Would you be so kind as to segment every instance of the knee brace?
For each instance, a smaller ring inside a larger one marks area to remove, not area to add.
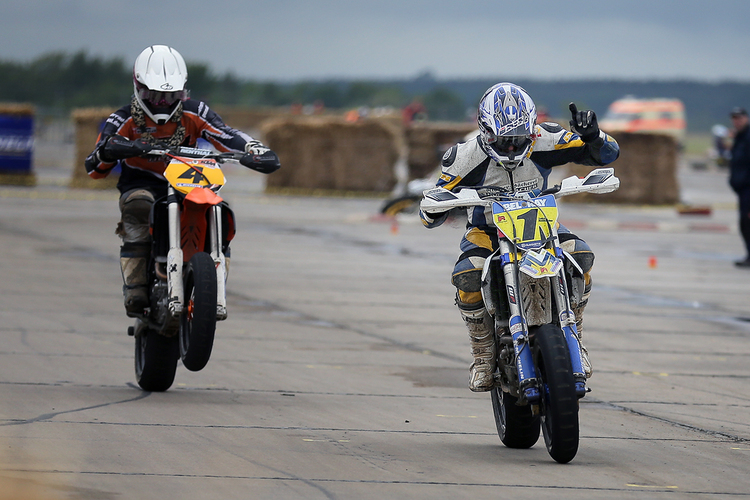
[[[593,266],[594,260],[594,255],[587,243],[585,241],[575,238],[564,238],[565,235],[561,234],[561,248],[571,256],[580,269],[577,269],[573,263],[566,261],[565,270],[568,280],[571,303],[572,307],[585,306],[591,291],[591,279],[590,272]]]
[[[121,220],[117,228],[116,232],[122,239],[124,243],[146,243],[150,242],[149,226],[149,217],[151,209],[155,200],[154,195],[149,191],[145,189],[134,189],[124,193],[120,198],[119,204],[121,213]]]
[[[478,256],[469,256],[458,261],[454,269],[452,277],[452,283],[457,289],[457,302],[459,308],[468,309],[475,308],[476,304],[481,304],[482,299],[481,294],[481,276],[485,258]]]
[[[571,255],[581,269],[584,274],[588,274],[593,267],[594,259],[594,255],[590,247],[585,241],[575,238],[565,238],[566,235],[562,234],[560,236],[561,242],[560,247],[566,252]]]

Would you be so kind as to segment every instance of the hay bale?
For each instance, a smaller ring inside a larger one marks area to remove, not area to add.
[[[220,115],[222,119],[227,125],[252,135],[261,131],[263,123],[272,118],[278,118],[289,114],[288,108],[245,108],[225,106],[212,107],[216,113]]]
[[[31,104],[26,103],[22,103],[0,102],[0,114],[5,115],[16,116],[14,115],[23,116],[35,116],[35,107]]]
[[[279,155],[282,167],[267,178],[267,190],[274,191],[289,189],[313,192],[320,190],[336,192],[383,193],[391,191],[396,181],[394,166],[399,156],[399,134],[397,129],[387,122],[374,119],[348,122],[341,117],[329,116],[306,117],[302,116],[288,116],[270,120],[264,124],[262,131],[266,144]]]
[[[473,123],[429,122],[415,122],[405,129],[406,138],[409,149],[408,163],[409,167],[409,180],[427,177],[436,169],[440,162],[443,152],[458,142],[463,142],[464,136],[478,127]]]
[[[573,202],[587,202],[657,205],[668,205],[678,203],[680,197],[677,176],[678,145],[676,140],[669,135],[655,134],[615,132],[611,134],[617,141],[620,146],[620,158],[610,165],[615,169],[615,175],[621,180],[620,189],[605,196],[584,193],[565,198]],[[593,168],[579,165],[568,165],[570,172],[580,177],[585,176]]]
[[[102,189],[108,189],[115,188],[118,180],[118,175],[112,172],[107,178],[98,180],[90,178],[85,170],[84,163],[87,156],[92,152],[101,129],[104,123],[111,113],[116,110],[112,108],[80,108],[72,111],[71,117],[74,124],[75,138],[75,155],[74,164],[69,186],[73,188]]]

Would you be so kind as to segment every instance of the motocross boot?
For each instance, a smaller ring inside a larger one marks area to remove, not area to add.
[[[124,285],[123,286],[124,302],[126,313],[129,317],[138,317],[143,315],[145,309],[149,306],[149,302],[147,286],[148,277],[147,270],[148,256],[142,252],[146,249],[137,249],[129,248],[129,245],[122,245],[120,261]]]
[[[579,271],[572,270],[566,271],[573,287],[574,291],[571,295],[572,302],[571,307],[576,319],[576,327],[581,353],[581,358],[584,371],[587,378],[591,377],[592,369],[587,350],[582,342],[583,322],[583,312],[587,304],[592,289],[592,285],[590,272],[594,262],[594,256],[587,244],[581,240],[573,238],[569,232],[562,242],[560,246],[573,258],[578,265]]]
[[[581,352],[581,360],[586,378],[590,378],[593,372],[587,349],[582,342],[583,332],[583,313],[588,301],[586,299],[579,304],[571,308],[576,318],[576,328],[578,335],[579,344]]]
[[[474,361],[470,367],[470,373],[469,388],[474,392],[482,392],[491,390],[495,387],[494,374],[496,367],[496,347],[491,318],[483,306],[482,308],[471,310],[459,309],[468,331],[470,339]]]
[[[121,219],[115,232],[123,241],[120,252],[120,261],[124,285],[123,290],[126,312],[129,317],[141,316],[149,305],[148,290],[148,262],[151,246],[151,237],[149,231],[149,215],[155,198],[152,192],[142,188],[137,188],[125,192],[121,195],[119,203],[121,214]]]

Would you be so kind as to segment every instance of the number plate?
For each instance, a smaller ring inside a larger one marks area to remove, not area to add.
[[[174,157],[168,165],[164,173],[165,177],[176,190],[186,194],[196,188],[203,187],[208,187],[216,190],[225,184],[226,180],[218,163],[212,159],[194,159],[183,157]]]
[[[506,237],[512,241],[520,248],[525,250],[540,248],[550,236],[552,228],[557,224],[558,212],[554,195],[547,195],[529,200],[501,202],[493,203],[493,222],[502,233]]]

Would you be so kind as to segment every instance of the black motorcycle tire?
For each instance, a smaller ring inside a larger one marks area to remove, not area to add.
[[[148,330],[143,332],[135,338],[135,372],[137,384],[145,391],[154,392],[164,392],[170,388],[174,380],[179,357],[179,350],[177,336],[167,337],[155,331]]]
[[[518,399],[510,394],[504,392],[498,386],[491,391],[491,396],[497,432],[503,444],[507,447],[517,449],[529,449],[538,441],[540,433],[540,419],[538,415],[533,415],[531,405],[517,406]]]
[[[386,201],[381,208],[381,213],[388,216],[395,216],[400,213],[405,213],[409,214],[418,212],[421,196],[408,195],[406,196],[397,197]]]
[[[558,463],[568,463],[574,458],[578,450],[579,440],[578,398],[575,391],[575,379],[573,375],[568,348],[562,331],[558,326],[550,324],[532,328],[530,333],[533,340],[533,354],[540,384],[540,403],[541,425],[548,453]]]
[[[217,278],[215,265],[213,259],[206,252],[198,252],[191,258],[186,267],[184,275],[184,293],[185,301],[180,319],[179,334],[179,351],[184,367],[191,371],[201,371],[209,361],[213,345],[216,326],[217,302]]]

